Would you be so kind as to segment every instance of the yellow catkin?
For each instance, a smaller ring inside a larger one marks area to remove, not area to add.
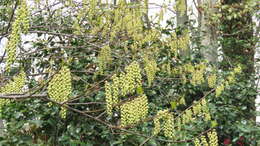
[[[125,126],[134,124],[140,121],[146,117],[148,113],[148,101],[146,95],[142,95],[138,97],[129,102],[125,103],[126,104],[121,105],[121,126]]]
[[[158,135],[162,128],[163,132],[164,136],[168,138],[174,138],[175,133],[174,132],[174,118],[172,114],[170,113],[168,109],[164,110],[162,110],[158,111],[156,117],[154,119],[154,124],[153,135]],[[162,127],[161,126],[160,119],[163,123],[162,124]]]
[[[193,109],[192,107],[193,113],[194,115],[198,115],[201,114],[202,110],[202,106],[201,103],[196,103],[193,107]]]
[[[193,140],[194,146],[202,146],[200,144],[200,140],[197,138],[196,138]]]
[[[215,129],[213,129],[213,130],[207,133],[207,134],[209,141],[209,145],[212,146],[218,146],[219,145],[218,142],[218,138],[217,133]]]
[[[176,53],[178,48],[178,41],[176,33],[174,33],[176,32],[172,33],[172,38],[170,42],[170,46],[171,50],[172,53]]]
[[[211,116],[209,110],[206,99],[204,97],[201,101],[202,109],[202,111],[204,115],[204,117],[206,121],[210,121],[211,120]]]
[[[160,119],[158,118],[154,118],[153,123],[154,123],[153,134],[153,135],[157,135],[160,131],[161,129],[160,123]]]
[[[203,117],[205,121],[211,121],[211,116],[208,106],[208,104],[205,98],[202,98],[200,102],[196,103],[194,103],[192,107],[188,109],[185,110],[182,115],[179,116],[177,120],[180,120],[176,123],[180,122],[185,125],[186,124],[187,124],[191,122],[195,120],[194,119],[201,117]]]
[[[206,138],[203,134],[200,138],[201,142],[201,146],[209,146]]]
[[[12,81],[8,82],[7,84],[2,87],[0,87],[0,93],[3,94],[18,94],[23,93],[23,88],[25,84],[26,80],[26,75],[24,71],[21,71],[18,75],[14,77]],[[0,99],[0,109],[5,105],[9,103],[11,101],[8,99]]]
[[[230,73],[227,77],[225,81],[224,81],[216,87],[216,97],[219,97],[225,89],[225,87],[230,85],[231,84],[235,82],[235,76],[240,73],[241,73],[242,70],[240,66],[238,66],[234,68],[232,72],[230,72]]]
[[[29,9],[27,5],[27,0],[21,0],[21,5],[19,10],[18,11],[20,19],[20,24],[22,28],[22,32],[26,34],[28,31],[30,26],[29,15],[30,15],[29,13]]]
[[[29,12],[27,6],[26,0],[21,0],[21,2],[16,14],[16,18],[12,25],[12,29],[9,40],[5,49],[6,49],[7,54],[6,69],[8,72],[10,69],[11,65],[15,62],[16,56],[16,49],[20,41],[21,37],[21,33],[27,33],[29,28]]]
[[[184,31],[182,36],[178,38],[178,47],[182,50],[187,50],[189,45],[190,35],[189,37],[189,32],[190,31],[186,30]]]
[[[110,64],[112,60],[111,53],[111,49],[108,45],[103,47],[102,47],[99,53],[98,59],[98,63],[99,69],[101,74],[103,74],[103,71],[108,68],[109,62]]]
[[[113,106],[117,104],[119,101],[119,96],[124,96],[128,94],[131,94],[141,89],[142,81],[141,70],[138,63],[136,62],[132,62],[130,65],[125,68],[126,73],[122,72],[118,77],[115,75],[112,76],[112,83],[110,83],[106,82],[105,87],[105,91],[106,97],[107,107],[106,107],[108,115],[112,115]]]
[[[212,75],[208,76],[207,81],[208,81],[208,85],[210,88],[214,88],[216,84],[216,81],[217,77],[216,79],[216,74],[210,74]]]
[[[216,89],[216,97],[219,97],[221,95],[225,88],[224,84],[221,84],[217,86]]]
[[[70,69],[66,66],[63,66],[59,72],[53,76],[53,77],[49,83],[47,88],[48,92],[48,94],[53,100],[57,102],[62,103],[68,100],[68,99],[70,95],[72,90],[71,77]],[[60,115],[61,113],[61,117],[64,118],[66,117],[66,110],[64,109],[62,109]]]
[[[163,125],[164,136],[171,139],[174,138],[174,118],[172,114],[171,113],[167,113],[164,118],[164,127]]]
[[[126,68],[126,73],[122,73],[120,74],[121,90],[122,96],[124,96],[128,94],[134,93],[137,87],[141,86],[142,84],[141,74],[141,70],[138,63],[137,62],[133,62],[128,66]]]
[[[195,85],[194,86],[202,84],[204,82],[204,78],[203,75],[205,71],[206,67],[204,63],[202,63],[195,66],[196,69],[192,72],[192,74],[191,84]]]
[[[105,88],[106,102],[106,111],[108,115],[112,116],[113,103],[113,99],[112,90],[110,83],[106,82],[105,84]]]
[[[148,81],[148,86],[152,86],[151,85],[155,77],[155,75],[158,70],[156,61],[152,59],[148,59],[148,57],[145,57],[144,62],[145,60],[145,69],[144,67]]]

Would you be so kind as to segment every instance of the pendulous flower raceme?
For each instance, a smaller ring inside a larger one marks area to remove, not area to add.
[[[27,33],[29,28],[29,13],[26,0],[21,0],[20,5],[16,14],[16,18],[12,25],[12,29],[9,40],[6,47],[7,57],[6,66],[6,70],[9,71],[11,66],[15,61],[16,57],[16,49],[21,39],[21,33]]]
[[[148,81],[148,86],[151,86],[153,81],[155,77],[155,75],[158,70],[156,61],[152,59],[150,61],[147,56],[145,58],[144,56],[145,68],[144,67]]]
[[[102,47],[99,53],[98,59],[98,63],[99,69],[101,74],[103,74],[103,72],[106,68],[107,69],[108,64],[111,63],[112,59],[111,54],[111,49],[108,45],[103,47]]]
[[[211,117],[210,112],[208,106],[208,104],[205,98],[204,98],[199,101],[200,102],[195,103],[189,108],[184,111],[183,112],[181,115],[176,118],[176,124],[177,130],[180,131],[183,125],[189,124],[191,122],[197,119],[198,118],[203,118],[204,121],[211,121]]]
[[[26,80],[26,75],[24,71],[21,71],[18,75],[13,78],[14,79],[2,87],[0,87],[0,93],[3,94],[19,94],[23,93],[23,88],[25,84]],[[2,106],[9,103],[11,101],[7,99],[0,99],[0,110]]]
[[[227,80],[226,81],[222,81],[216,88],[216,97],[219,97],[225,89],[226,86],[230,86],[229,85],[234,83],[235,81],[235,77],[236,75],[241,73],[242,70],[240,66],[238,64],[238,66],[234,68],[232,72],[229,72],[231,73],[227,76]]]
[[[119,102],[120,101],[119,97],[122,96],[126,96],[127,94],[131,94],[140,89],[142,84],[141,81],[141,70],[138,63],[136,62],[132,62],[130,65],[125,68],[126,73],[122,72],[119,76],[113,75],[111,79],[112,79],[112,82],[110,83],[106,82],[105,85],[105,89],[106,101],[107,105],[106,108],[108,115],[112,115],[113,106]]]
[[[167,108],[166,110],[162,110],[158,111],[156,117],[154,119],[154,124],[153,135],[158,135],[162,128],[163,132],[164,136],[168,138],[174,138],[174,118],[172,114],[172,112],[171,114]],[[160,122],[161,120],[162,122],[162,123]],[[161,126],[162,124],[162,127]]]
[[[194,139],[193,142],[195,146],[219,146],[218,142],[218,138],[217,133],[215,129],[212,130],[208,132],[207,133],[207,139],[205,135],[201,135],[201,136]],[[208,138],[208,142],[207,140]]]
[[[205,71],[206,67],[207,66],[203,63],[199,64],[198,63],[195,67],[195,69],[192,73],[191,85],[192,83],[194,86],[202,84],[204,82],[204,78],[203,75]]]
[[[72,90],[71,77],[70,69],[66,66],[63,66],[59,72],[53,76],[52,80],[49,83],[48,88],[47,86],[48,94],[50,97],[51,98],[57,102],[61,103],[67,101],[70,95]],[[62,107],[61,113],[61,117],[65,118],[66,116],[66,112],[65,108]]]
[[[209,75],[207,79],[208,83],[208,85],[210,88],[214,88],[215,87],[217,78],[216,74],[213,74]]]
[[[135,124],[145,118],[148,113],[148,101],[146,95],[140,95],[140,96],[136,98],[129,102],[125,103],[124,104],[120,106],[121,110],[121,126],[125,126]]]
[[[217,133],[215,129],[213,129],[213,130],[207,133],[207,135],[209,139],[209,145],[212,146],[218,146],[218,138]]]

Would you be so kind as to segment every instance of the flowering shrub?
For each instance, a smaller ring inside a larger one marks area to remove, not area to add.
[[[114,5],[94,0],[76,2],[72,0],[58,1],[57,8],[42,1],[34,1],[35,7],[30,8],[26,0],[16,2],[8,1],[15,8],[11,10],[15,16],[12,22],[10,35],[7,28],[8,42],[5,48],[7,56],[3,57],[6,67],[1,75],[0,99],[1,103],[1,118],[5,120],[5,133],[0,140],[1,144],[7,145],[111,145],[202,145],[217,146],[223,144],[230,144],[235,141],[238,145],[245,144],[257,144],[251,140],[259,138],[259,129],[250,118],[254,116],[252,100],[256,94],[254,86],[245,79],[244,66],[238,63],[231,67],[224,69],[202,57],[201,51],[203,47],[200,34],[200,28],[193,26],[192,21],[188,21],[185,28],[175,27],[170,20],[166,27],[162,27],[157,21],[147,18],[148,1],[130,2],[120,0]],[[184,15],[187,8],[184,1],[180,0],[174,9]],[[33,40],[24,41],[21,36],[26,33],[30,36],[36,34]],[[158,16],[160,21],[167,6],[162,6],[162,10]],[[186,51],[190,52],[188,54],[182,53]],[[25,44],[30,44],[27,49]],[[31,8],[33,13],[29,15]]]

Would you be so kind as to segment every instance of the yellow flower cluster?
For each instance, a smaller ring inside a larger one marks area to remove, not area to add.
[[[235,82],[235,78],[236,74],[242,73],[241,72],[242,70],[240,66],[235,67],[237,68],[233,68],[235,69],[231,72],[230,73],[227,77],[227,80],[222,83],[216,87],[216,97],[219,97],[224,90],[226,86],[228,86],[233,83]]]
[[[121,126],[124,126],[122,127],[129,125],[134,124],[140,121],[145,118],[148,113],[148,101],[146,95],[140,95],[140,96],[136,98],[131,101],[124,104],[120,106],[121,110]]]
[[[161,130],[161,127],[160,120],[169,112],[167,108],[166,110],[162,110],[158,111],[156,116],[153,121],[154,121],[154,124],[153,135],[157,135]]]
[[[176,33],[174,33],[176,32],[172,33],[172,37],[169,43],[170,45],[171,51],[172,53],[176,53],[178,48],[178,39]]]
[[[154,119],[154,124],[153,135],[157,135],[161,130],[162,128],[164,136],[168,138],[173,138],[174,136],[174,119],[173,115],[168,111],[170,110],[159,110],[155,118]],[[162,123],[163,125],[161,129],[161,125],[160,120],[161,120],[164,122]]]
[[[219,97],[224,90],[225,88],[224,84],[221,84],[217,86],[216,89],[216,97]]]
[[[119,43],[118,39],[132,38],[136,41],[133,42],[140,42],[144,37],[142,33],[143,28],[143,24],[142,17],[144,12],[143,11],[143,3],[140,3],[140,5],[135,5],[134,8],[130,7],[128,2],[123,0],[118,1],[117,4],[116,8],[107,7],[106,11],[102,10],[94,11],[97,4],[94,4],[100,2],[96,0],[92,0],[90,3],[90,10],[88,10],[88,17],[90,18],[95,17],[95,19],[91,20],[91,18],[89,23],[93,26],[92,30],[92,34],[100,33],[103,37],[107,37],[112,42]],[[96,20],[96,16],[98,11],[103,14],[101,18],[100,16],[100,20]]]
[[[200,144],[200,140],[197,138],[196,137],[193,141],[194,145],[197,146],[202,146]]]
[[[206,138],[203,134],[200,138],[201,142],[201,145],[204,146],[209,146]]]
[[[190,123],[192,120],[193,122],[195,118],[203,116],[205,121],[209,121],[211,120],[211,116],[209,110],[206,99],[204,97],[200,102],[196,103],[190,108],[185,110],[181,116],[179,116],[176,120],[178,124],[177,125],[178,129],[181,129],[181,125],[184,125]]]
[[[209,142],[210,146],[218,146],[218,138],[217,133],[215,129],[213,129],[213,130],[207,133],[208,139],[209,137]]]
[[[21,34],[22,32],[27,33],[29,28],[29,14],[26,2],[26,0],[21,0],[21,3],[19,9],[18,9],[16,18],[13,24],[12,25],[12,30],[10,36],[10,38],[7,44],[6,49],[8,60],[7,58],[6,65],[6,70],[9,71],[11,66],[14,62],[16,58],[16,49],[20,41]]]
[[[125,70],[126,70],[126,74],[123,74],[123,72],[120,76],[121,86],[120,84],[122,96],[124,96],[130,93],[134,93],[136,88],[142,85],[141,72],[141,70],[138,63],[137,62],[133,62],[128,66],[127,66]]]
[[[193,120],[193,114],[191,109],[186,109],[188,110],[185,110],[184,114],[180,117],[182,117],[182,124],[186,124]]]
[[[208,106],[207,104],[208,104],[205,98],[203,98],[200,102],[195,104],[195,106],[194,104],[192,108],[193,114],[194,116],[199,115],[203,115],[203,116],[205,119],[205,121],[210,121],[211,119],[211,118]]]
[[[216,146],[220,145],[218,143],[218,138],[217,133],[215,129],[212,129],[214,130],[208,132],[207,135],[207,139],[208,137],[209,142],[207,141],[206,136],[202,135],[201,137],[200,135],[200,140],[197,138],[194,139],[193,142],[195,146]]]
[[[106,103],[106,111],[108,115],[112,116],[113,104],[114,104],[113,99],[113,97],[112,92],[113,94],[112,89],[112,85],[111,87],[110,83],[106,82],[105,85],[105,89]]]
[[[217,80],[216,74],[212,74],[210,75],[209,75],[207,79],[208,83],[208,85],[210,88],[214,88],[216,84],[216,78]]]
[[[70,69],[66,66],[62,66],[61,70],[56,74],[53,77],[49,83],[48,88],[47,86],[48,94],[53,100],[54,100],[60,103],[67,101],[72,91],[71,76]],[[61,117],[65,118],[66,116],[66,110],[63,108],[62,107],[61,113]]]
[[[184,64],[183,67],[183,71],[187,73],[193,73],[195,71],[195,67],[190,63],[186,63],[188,64]]]
[[[27,6],[27,0],[21,0],[21,4],[20,8],[17,13],[19,14],[18,19],[20,19],[20,23],[22,30],[23,33],[27,33],[29,29],[30,25],[29,16],[29,8]]]
[[[99,53],[98,58],[98,63],[99,69],[101,74],[103,74],[103,72],[106,68],[107,69],[108,64],[111,63],[112,59],[111,54],[111,50],[110,46],[106,45],[107,46],[102,47]]]
[[[179,48],[183,50],[187,50],[189,45],[190,35],[189,37],[189,32],[190,31],[186,30],[182,33],[184,34],[178,39],[178,44]]]
[[[155,77],[155,75],[158,70],[156,61],[152,59],[148,59],[148,57],[145,57],[144,61],[145,63],[145,69],[144,67],[147,76],[148,82],[148,86],[152,86],[151,85]]]
[[[26,75],[24,71],[21,71],[18,75],[13,78],[13,81],[10,82],[4,86],[0,88],[0,92],[6,94],[13,94],[22,93],[22,89],[25,84],[26,79]]]
[[[204,78],[204,74],[206,71],[206,64],[202,62],[201,63],[194,65],[193,65],[190,63],[185,64],[181,66],[179,66],[175,68],[170,71],[173,75],[180,76],[182,78],[182,82],[185,83],[186,83],[188,73],[189,74],[191,74],[191,78],[190,82],[195,86],[195,85],[199,85],[203,83],[205,79]],[[165,70],[165,66],[163,66],[162,70]]]
[[[174,31],[171,35],[171,38],[167,38],[166,41],[167,45],[168,43],[170,48],[172,50],[170,51],[176,55],[178,49],[183,50],[187,50],[188,48],[190,39],[189,32],[188,30],[185,30],[181,36],[177,36],[177,35]]]
[[[121,73],[118,78],[116,75],[113,75],[112,78],[112,83],[105,82],[105,89],[106,101],[107,105],[106,107],[108,115],[112,116],[113,105],[117,104],[119,101],[119,96],[124,96],[128,94],[131,94],[140,89],[142,83],[141,82],[141,70],[138,63],[136,62],[132,62],[130,65],[125,68],[126,73]]]
[[[195,87],[195,85],[199,85],[203,83],[204,82],[204,78],[203,75],[205,71],[206,67],[207,66],[203,63],[199,64],[198,63],[195,67],[195,71],[193,73],[192,71],[192,75],[191,84],[193,84]]]
[[[171,66],[172,65],[168,62],[169,63],[166,63],[161,66],[161,70],[169,75],[171,75],[173,72],[173,74],[176,73],[176,75],[179,70],[176,68],[172,69]]]
[[[26,80],[26,75],[24,71],[21,71],[18,75],[13,78],[13,81],[11,81],[4,86],[2,87],[0,87],[0,93],[3,94],[16,94],[21,93],[23,92],[22,88],[24,87]],[[0,99],[0,110],[2,106],[9,103],[11,101],[7,99]]]
[[[204,97],[201,101],[202,109],[202,111],[204,115],[204,117],[206,121],[210,121],[211,120],[211,116],[209,110],[206,99]]]
[[[174,136],[174,118],[172,114],[171,113],[167,113],[165,116],[164,121],[165,121],[163,127],[164,136],[168,138],[171,138],[171,140]]]

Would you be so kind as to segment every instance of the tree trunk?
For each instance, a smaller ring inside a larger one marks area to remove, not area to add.
[[[201,5],[206,5],[208,9],[208,11],[204,10],[199,12],[198,15],[199,15],[198,18],[199,25],[202,38],[202,44],[203,48],[201,48],[201,52],[205,59],[212,63],[217,63],[218,51],[218,45],[217,41],[216,28],[213,26],[209,25],[209,20],[210,14],[216,13],[217,10],[213,7],[216,5],[217,0],[209,0],[211,1],[205,0],[198,0],[198,5],[200,9],[203,6]]]

